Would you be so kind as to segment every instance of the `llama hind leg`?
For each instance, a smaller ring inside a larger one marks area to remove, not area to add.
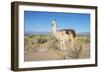
[[[75,47],[75,42],[74,38],[71,38],[71,48],[74,49]]]

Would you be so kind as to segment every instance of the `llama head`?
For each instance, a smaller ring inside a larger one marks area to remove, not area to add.
[[[56,26],[56,19],[53,19],[52,22],[52,26]]]

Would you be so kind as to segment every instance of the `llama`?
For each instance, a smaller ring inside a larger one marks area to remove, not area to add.
[[[72,48],[74,48],[74,44],[75,42],[74,41],[76,34],[74,30],[72,29],[65,29],[57,30],[57,24],[55,19],[53,19],[52,22],[52,31],[55,38],[59,41],[60,45],[59,51],[60,50],[66,50],[66,46],[65,48],[66,44],[65,46],[66,41],[69,41],[70,40]]]

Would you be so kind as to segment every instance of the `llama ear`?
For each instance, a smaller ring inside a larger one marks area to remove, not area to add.
[[[56,22],[56,19],[51,20],[55,22]]]

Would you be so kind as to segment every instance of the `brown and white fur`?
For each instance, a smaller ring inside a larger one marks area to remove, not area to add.
[[[74,30],[72,29],[65,29],[57,30],[57,24],[55,19],[53,20],[52,21],[52,31],[55,38],[59,41],[60,45],[59,51],[60,50],[66,50],[66,46],[65,48],[66,44],[66,41],[69,41],[69,39],[72,47],[73,48],[74,48],[74,44],[75,42],[74,41],[76,34]]]

